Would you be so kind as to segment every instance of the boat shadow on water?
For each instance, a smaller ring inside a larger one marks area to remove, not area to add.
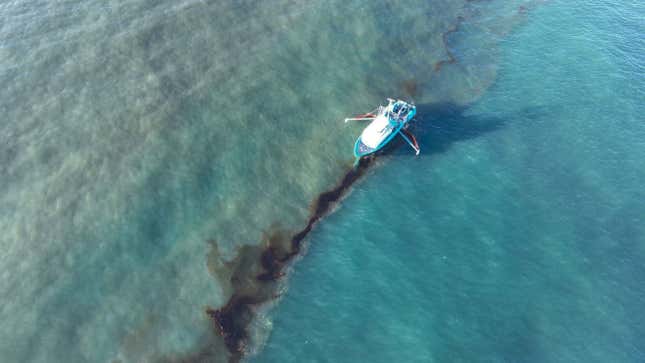
[[[486,134],[498,131],[506,125],[508,119],[492,116],[467,114],[468,107],[461,106],[450,103],[438,103],[417,105],[418,112],[415,120],[407,130],[415,135],[421,149],[420,157],[442,153],[446,151],[455,143],[474,139]],[[380,152],[376,156],[386,155],[393,157],[414,157],[413,151],[409,149],[402,138],[398,137]]]

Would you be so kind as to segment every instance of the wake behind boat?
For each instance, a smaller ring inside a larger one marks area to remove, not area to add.
[[[388,105],[379,107],[373,111],[359,116],[355,118],[346,118],[345,122],[352,121],[371,120],[372,122],[364,129],[362,133],[356,141],[354,148],[354,155],[358,158],[377,152],[387,144],[399,133],[411,147],[419,154],[420,150],[417,142],[413,135],[405,130],[416,114],[416,107],[412,104],[400,100],[388,99]]]

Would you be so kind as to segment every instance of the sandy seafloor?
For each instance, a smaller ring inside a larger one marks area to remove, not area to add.
[[[226,361],[229,355],[205,307],[222,307],[235,291],[226,262],[237,256],[240,246],[262,244],[273,230],[298,231],[307,221],[310,205],[319,193],[332,187],[352,164],[351,146],[363,125],[342,123],[342,117],[368,110],[388,96],[415,100],[421,112],[415,130],[423,151],[418,158],[402,146],[380,156],[331,216],[321,221],[307,238],[307,250],[281,281],[277,303],[262,307],[252,327],[251,360],[264,362],[341,361],[637,362],[645,360],[644,270],[645,92],[645,6],[636,1],[412,1],[401,3],[374,1],[110,1],[22,2],[0,1],[0,216],[0,357],[3,362],[117,362]]]

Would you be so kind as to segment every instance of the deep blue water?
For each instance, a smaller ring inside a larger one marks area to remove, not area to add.
[[[282,300],[271,313],[272,331],[263,351],[254,362],[393,362],[645,362],[645,286],[642,281],[645,274],[645,121],[645,5],[635,1],[554,1],[534,10],[526,21],[502,42],[497,80],[478,102],[463,108],[448,104],[421,106],[418,129],[422,153],[418,158],[403,145],[356,187],[337,212],[324,221],[312,235],[308,252],[294,267]]]

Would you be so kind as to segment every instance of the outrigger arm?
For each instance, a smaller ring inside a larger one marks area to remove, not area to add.
[[[363,117],[361,118],[347,118],[345,119],[345,123],[347,123],[349,121],[359,121],[372,120],[376,117]]]
[[[409,131],[402,129],[398,132],[408,144],[415,150],[417,156],[420,152],[420,149],[416,140],[416,139],[413,134],[412,135]]]
[[[374,120],[376,117],[381,108],[379,107],[367,113],[358,116],[354,118],[346,118],[345,120],[345,124],[349,121],[361,121]]]

